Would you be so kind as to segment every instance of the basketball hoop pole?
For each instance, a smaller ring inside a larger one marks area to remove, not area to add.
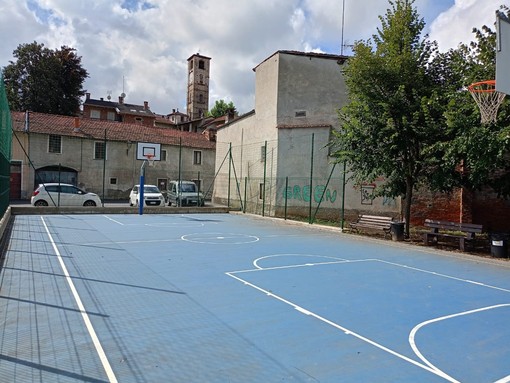
[[[145,169],[146,163],[149,161],[145,160],[144,160],[141,166],[140,173],[140,179],[139,200],[139,215],[143,215],[144,199],[144,187]]]

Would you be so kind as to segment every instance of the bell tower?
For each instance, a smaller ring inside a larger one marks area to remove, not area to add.
[[[187,113],[191,120],[193,120],[205,117],[208,111],[209,99],[209,92],[210,58],[197,53],[188,58],[188,76],[187,99]]]

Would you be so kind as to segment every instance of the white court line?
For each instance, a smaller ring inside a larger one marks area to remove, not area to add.
[[[107,216],[105,215],[102,216],[109,220],[117,224],[124,226],[124,224]]]
[[[425,363],[430,367],[438,371],[440,371],[438,368],[425,358],[416,345],[415,340],[416,333],[422,328],[432,323],[441,321],[457,317],[467,315],[502,307],[510,307],[510,304],[498,304],[500,305],[495,305],[481,308],[458,313],[445,316],[425,321],[421,323],[414,327],[410,333],[409,338],[409,343],[411,347],[417,356]],[[504,383],[509,382],[510,376],[500,379],[495,383]]]
[[[330,259],[334,260],[335,261],[325,262],[321,262],[320,264],[336,263],[341,262],[345,262],[349,260],[335,257],[318,255],[314,254],[303,254],[289,253],[286,253],[282,254],[276,254],[260,257],[254,260],[253,263],[254,267],[258,269],[263,269],[265,268],[258,265],[259,261],[270,258],[285,257],[310,257]],[[315,265],[315,263],[311,264],[305,264],[308,265]],[[298,266],[300,265],[296,265],[294,266]]]
[[[486,284],[484,283],[456,277],[450,275],[439,273],[418,268],[401,264],[391,262],[382,260],[374,259],[375,261],[392,265],[420,272],[430,274],[441,277],[454,280],[476,285],[492,289],[510,293],[510,289],[506,289],[504,288]]]
[[[329,325],[342,331],[347,335],[351,335],[386,352],[406,361],[414,365],[441,377],[453,383],[461,383],[444,373],[414,360],[382,345],[327,319],[304,308],[271,292],[234,275],[230,272],[226,272],[227,275],[241,282],[246,285],[251,287],[292,307],[296,310],[308,316],[311,316]]]
[[[499,381],[493,382],[496,383],[506,383],[510,382],[510,375],[509,375],[505,377],[498,380]]]
[[[57,257],[75,300],[80,311],[86,327],[92,340],[110,383],[117,383],[118,381],[113,371],[106,355],[93,327],[89,317],[67,269],[60,253],[49,230],[43,217],[41,217],[44,226],[55,253]]]
[[[179,238],[177,239],[166,239],[144,240],[140,240],[124,241],[120,241],[98,242],[89,242],[82,244],[66,244],[69,245],[73,245],[77,246],[86,245],[96,245],[121,244],[131,244],[146,243],[150,243],[171,242],[179,242],[182,240]]]

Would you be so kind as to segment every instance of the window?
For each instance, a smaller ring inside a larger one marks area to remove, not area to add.
[[[100,119],[101,115],[100,110],[91,109],[90,112],[90,118],[93,119]]]
[[[200,151],[194,151],[193,154],[193,164],[198,165],[202,164],[201,163],[201,158],[202,152]]]
[[[204,60],[199,60],[199,69],[205,69],[205,64]]]
[[[265,187],[264,188],[265,184],[264,183],[260,183],[259,186],[259,199],[263,199],[264,198],[265,190],[264,191]]]
[[[62,151],[61,144],[62,144],[60,135],[49,135],[48,149],[49,153],[61,153]]]
[[[264,145],[265,146],[261,146],[261,162],[265,162],[266,158],[266,146]]]
[[[203,103],[204,101],[204,99],[203,94],[199,94],[199,103]]]
[[[202,180],[197,179],[193,179],[192,182],[194,182],[197,188],[196,191],[200,191],[201,190],[201,186]]]
[[[94,145],[94,159],[106,159],[106,144],[103,142],[95,142]]]
[[[199,77],[199,83],[202,84],[203,84],[203,80],[204,78],[203,74],[200,74]]]
[[[306,111],[302,110],[300,111],[296,111],[295,113],[295,117],[306,117]]]
[[[107,111],[107,120],[111,121],[115,121],[116,115],[116,113],[114,112],[109,111],[108,113]]]
[[[117,178],[110,178],[110,185],[116,185],[117,183]]]
[[[137,124],[142,124],[143,122],[143,118],[139,117],[137,117],[136,116],[135,121]]]
[[[167,161],[167,151],[165,150],[161,150],[160,154],[161,160],[162,161]]]

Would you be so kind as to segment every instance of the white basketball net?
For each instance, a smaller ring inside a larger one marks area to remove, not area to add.
[[[149,167],[153,167],[154,165],[154,156],[150,155],[146,155],[147,160],[146,160],[148,163]]]
[[[486,81],[475,83],[469,86],[468,89],[479,107],[481,114],[481,122],[484,124],[496,122],[498,109],[505,97],[504,93],[495,90],[495,83],[494,79],[489,81]]]

